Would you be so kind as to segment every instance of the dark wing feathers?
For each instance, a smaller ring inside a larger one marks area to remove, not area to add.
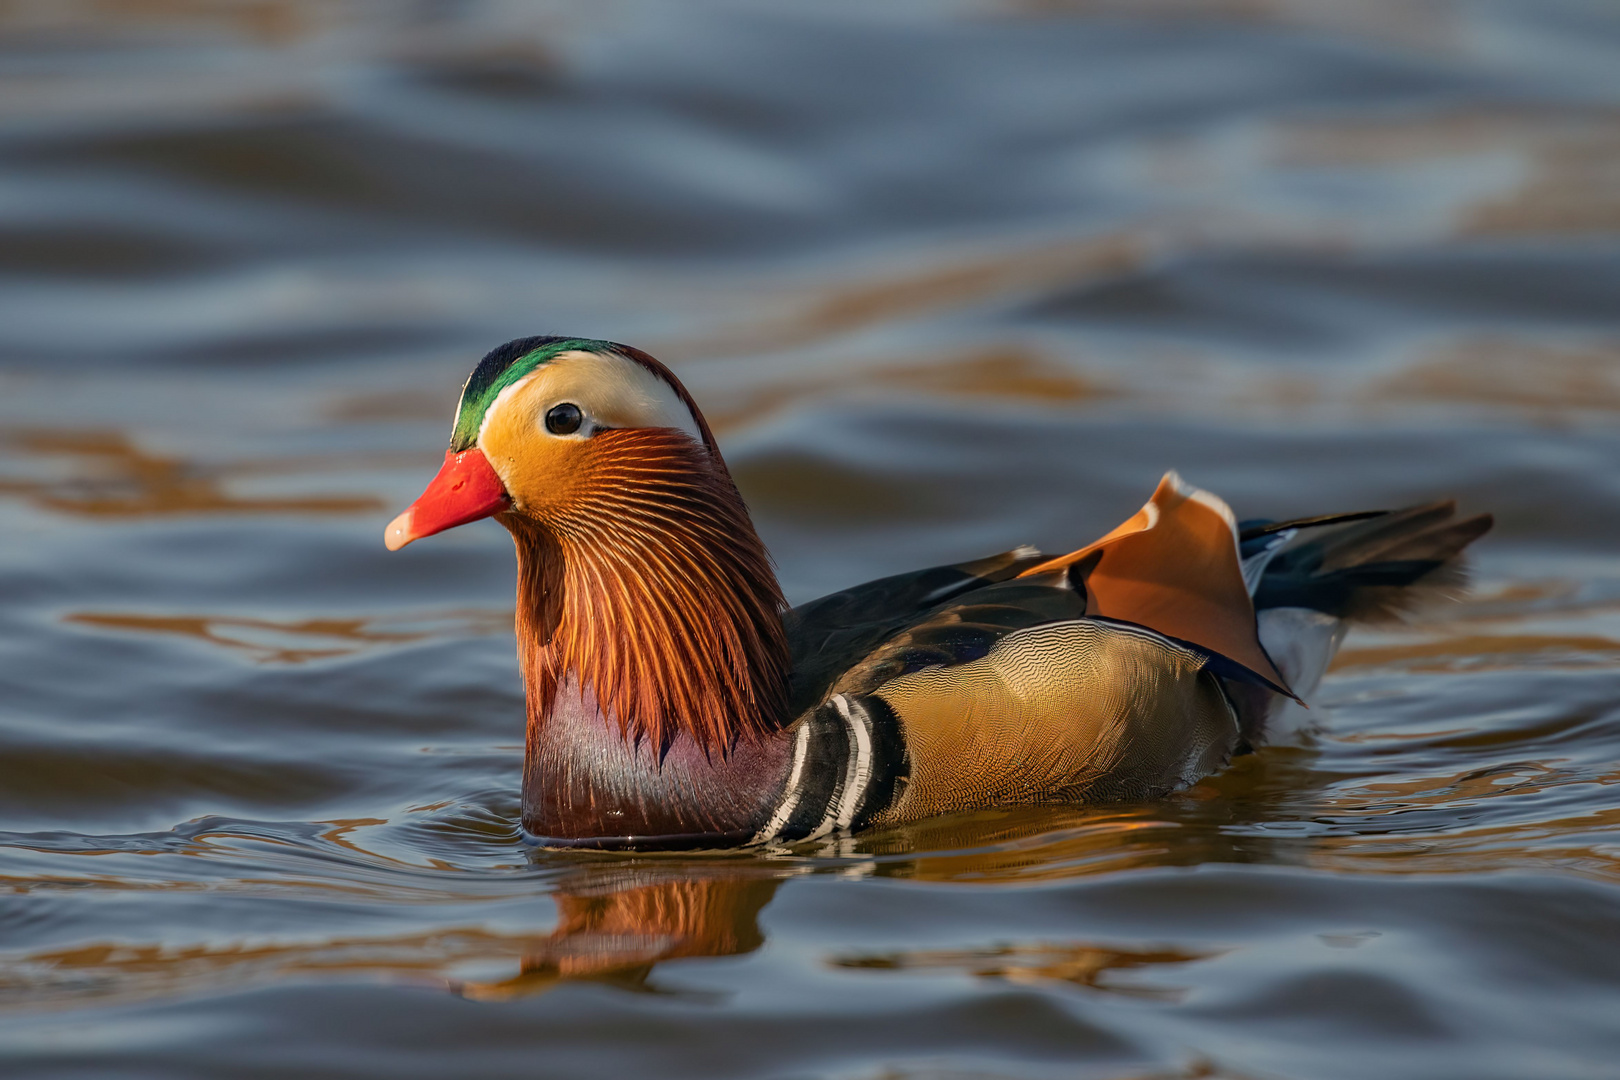
[[[988,558],[906,573],[873,581],[814,600],[789,611],[784,618],[792,659],[791,715],[797,715],[823,701],[841,676],[880,645],[929,612],[975,590],[1013,577],[1039,562],[1042,556],[1031,548],[1023,547]]]
[[[1247,557],[1263,546],[1255,543],[1270,535],[1285,531],[1320,527],[1357,521],[1386,515],[1391,511],[1376,510],[1337,514],[1320,515],[1277,522],[1260,519],[1253,519],[1238,523],[1242,556]]]
[[[983,586],[957,601],[940,605],[920,620],[890,637],[840,676],[829,692],[852,694],[867,694],[891,679],[931,666],[952,666],[981,658],[1008,632],[1085,616],[1085,596],[1069,587],[1067,576],[1060,573],[1036,578],[1021,578]]]

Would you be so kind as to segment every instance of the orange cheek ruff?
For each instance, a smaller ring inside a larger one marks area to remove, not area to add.
[[[570,675],[593,694],[629,739],[649,738],[661,754],[683,730],[703,749],[724,758],[738,739],[774,732],[786,719],[789,658],[780,612],[785,606],[767,557],[718,453],[671,428],[606,430],[572,450],[566,462],[529,453],[520,466],[549,469],[558,479],[543,505],[530,505],[538,477],[515,468],[507,474],[525,502],[521,512],[501,518],[517,539],[519,570],[518,632],[533,723],[549,716],[558,688]],[[490,451],[506,461],[499,444]]]
[[[441,469],[418,499],[389,525],[385,533],[385,543],[389,550],[397,550],[417,539],[502,512],[511,507],[512,501],[501,480],[483,453],[477,447],[458,453],[447,451]]]

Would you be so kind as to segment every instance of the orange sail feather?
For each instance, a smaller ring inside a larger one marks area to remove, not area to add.
[[[1224,502],[1214,495],[1186,484],[1172,471],[1164,476],[1150,500],[1127,521],[1089,546],[1029,568],[1020,577],[1076,568],[1087,592],[1087,614],[1134,623],[1219,654],[1240,664],[1294,696],[1259,642],[1254,607],[1242,575],[1234,516]]]

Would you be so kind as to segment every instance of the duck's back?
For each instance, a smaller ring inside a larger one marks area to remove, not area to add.
[[[1097,544],[1052,561],[1025,548],[976,562],[887,578],[802,606],[787,619],[795,661],[799,764],[762,839],[792,839],[988,806],[1050,802],[1102,802],[1153,798],[1192,784],[1262,737],[1279,701],[1310,691],[1340,640],[1344,621],[1364,612],[1366,598],[1446,574],[1463,547],[1489,527],[1489,517],[1455,521],[1449,504],[1387,514],[1347,516],[1372,521],[1345,527],[1338,518],[1281,526],[1262,524],[1241,535],[1222,502],[1171,477],[1139,515]],[[1278,634],[1304,624],[1322,630],[1308,647]]]

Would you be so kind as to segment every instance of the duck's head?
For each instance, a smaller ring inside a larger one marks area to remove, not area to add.
[[[509,342],[487,353],[466,382],[458,406],[451,441],[440,471],[417,501],[389,524],[384,537],[389,551],[465,523],[508,512],[540,521],[562,521],[601,509],[591,504],[599,461],[627,440],[612,433],[633,432],[636,443],[688,443],[712,469],[727,475],[712,434],[688,392],[665,366],[640,350],[608,341],[558,337],[530,337]]]
[[[683,730],[706,749],[726,750],[739,735],[774,729],[785,707],[788,664],[780,589],[708,426],[686,389],[664,365],[641,351],[605,340],[537,336],[509,342],[485,355],[464,386],[445,463],[420,498],[386,527],[388,549],[492,515],[514,534],[519,556],[518,622],[532,717],[547,717],[559,687],[572,678],[631,737],[647,736],[663,749]]]

